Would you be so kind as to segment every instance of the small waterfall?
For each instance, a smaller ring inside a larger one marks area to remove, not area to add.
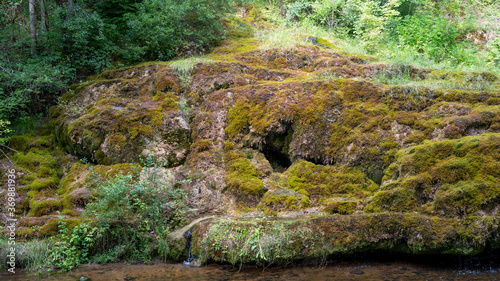
[[[191,256],[191,252],[193,239],[192,238],[192,234],[194,230],[194,228],[193,228],[189,230],[186,235],[187,237],[185,238],[189,239],[189,249],[188,256],[187,260],[182,263],[185,265],[191,265],[191,263],[194,259],[195,258]]]

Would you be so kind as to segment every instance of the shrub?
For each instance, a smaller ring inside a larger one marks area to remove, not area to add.
[[[161,167],[161,163],[154,163],[150,154],[144,161],[146,167],[134,174],[117,174],[110,179],[104,180],[96,173],[92,172],[91,178],[88,184],[93,193],[91,202],[86,205],[85,216],[95,219],[96,224],[105,233],[106,239],[99,237],[96,246],[109,252],[106,256],[101,252],[100,260],[123,258],[131,260],[149,260],[155,247],[153,242],[156,238],[165,236],[164,234],[183,226],[186,221],[188,208],[185,202],[187,194],[178,186],[189,180],[177,181],[176,175]],[[153,237],[151,233],[157,233]]]
[[[163,60],[169,60],[179,55],[187,55],[205,52],[215,45],[217,41],[224,38],[225,34],[221,20],[221,17],[228,8],[229,1],[225,0],[204,1],[200,0],[188,0],[184,1],[174,0],[146,0],[139,4],[137,14],[128,14],[128,25],[129,29],[128,38],[132,45],[125,55],[129,61],[138,61],[142,59]]]
[[[113,42],[108,38],[108,34],[114,30],[115,26],[106,24],[100,16],[95,12],[76,3],[73,12],[70,16],[66,7],[57,7],[51,14],[50,20],[53,26],[47,34],[47,39],[52,48],[48,48],[41,54],[47,62],[60,65],[66,67],[66,74],[68,79],[80,79],[85,76],[99,72],[111,66],[111,56],[117,49]]]
[[[322,0],[320,1],[316,1],[313,5],[313,11],[310,18],[317,24],[328,27],[331,29],[344,30],[348,33],[354,34],[355,24],[359,18],[361,12],[359,8],[359,0],[338,1]]]
[[[102,234],[102,231],[98,231],[97,227],[91,227],[88,223],[83,223],[75,227],[71,234],[70,234],[65,222],[59,221],[59,226],[60,241],[56,242],[54,247],[50,250],[49,260],[51,266],[60,267],[62,271],[68,271],[81,264],[89,262],[91,254],[94,248],[95,242],[95,238],[99,238]]]
[[[0,120],[4,121],[2,127],[6,129],[0,137],[5,137],[9,132],[7,120],[13,125],[10,128],[14,127],[17,123],[25,123],[28,119],[36,117],[39,113],[45,113],[47,108],[55,102],[57,98],[66,88],[61,69],[46,64],[42,61],[38,59],[34,60],[29,60],[25,63],[11,61],[0,57],[0,63],[2,67],[0,74],[0,98],[2,101],[0,104]]]
[[[181,225],[185,220],[185,214],[187,210],[187,205],[183,202],[187,194],[181,189],[174,186],[180,182],[175,181],[175,175],[162,168],[156,167],[146,167],[141,173],[142,180],[130,174],[126,175],[118,174],[112,178],[106,181],[102,181],[95,173],[93,176],[93,201],[87,204],[85,213],[87,216],[95,218],[98,224],[103,226],[116,224],[121,225],[125,225],[129,222],[149,222],[149,228],[160,224],[170,229],[174,229]]]
[[[381,40],[383,38],[385,29],[388,23],[399,15],[399,13],[396,9],[401,4],[399,0],[390,0],[381,2],[370,0],[361,3],[360,8],[361,13],[359,18],[356,23],[356,34],[361,37],[362,43],[368,51],[374,51],[375,47]]]

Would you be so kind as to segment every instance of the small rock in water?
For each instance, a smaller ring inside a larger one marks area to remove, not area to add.
[[[91,281],[91,278],[85,277],[83,276],[79,278],[79,281]]]
[[[190,267],[201,267],[201,259],[196,259],[192,260],[189,264]]]
[[[359,269],[356,269],[350,272],[352,274],[360,275],[364,274],[364,271]]]

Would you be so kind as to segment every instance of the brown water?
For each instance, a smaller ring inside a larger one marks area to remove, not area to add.
[[[32,281],[36,280],[53,281],[77,281],[83,276],[90,278],[94,281],[120,281],[193,280],[258,280],[262,281],[289,280],[386,280],[475,280],[500,280],[500,268],[484,268],[480,270],[463,270],[455,268],[445,268],[438,266],[434,267],[417,263],[399,262],[354,262],[341,262],[323,267],[313,266],[284,268],[250,269],[241,269],[226,265],[210,265],[199,268],[188,267],[182,264],[129,265],[121,263],[114,264],[81,266],[72,272],[61,274],[54,274],[46,277],[34,276],[29,276],[22,272],[18,272],[14,275],[0,272],[0,281]]]

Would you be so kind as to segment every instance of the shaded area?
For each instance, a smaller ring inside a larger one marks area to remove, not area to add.
[[[293,129],[291,128],[291,124],[286,124],[285,132],[282,133],[272,132],[266,136],[265,142],[262,147],[261,151],[269,162],[274,170],[281,172],[286,170],[292,163],[290,159],[289,152],[289,146],[292,139],[293,133]]]

